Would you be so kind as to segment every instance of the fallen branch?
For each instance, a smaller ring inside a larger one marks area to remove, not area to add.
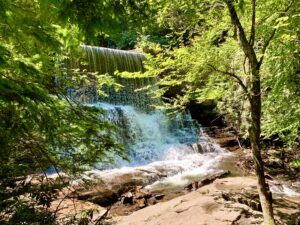
[[[101,221],[105,219],[107,216],[111,208],[111,206],[107,208],[106,212],[102,215],[95,221],[95,225],[100,225]]]

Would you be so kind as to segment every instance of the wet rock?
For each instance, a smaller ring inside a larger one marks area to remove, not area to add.
[[[132,206],[134,197],[133,194],[130,192],[129,192],[127,193],[123,195],[122,195],[121,200],[122,204],[125,204],[123,205],[127,204],[131,204]]]
[[[217,138],[216,141],[221,147],[234,147],[239,145],[236,137],[232,136],[233,137],[229,137]]]
[[[292,182],[291,186],[295,188],[300,191],[300,181],[295,181],[297,182]]]
[[[71,196],[78,196],[78,199],[90,201],[105,207],[117,202],[119,197],[121,197],[125,193],[131,191],[134,198],[138,199],[145,198],[150,198],[151,194],[147,191],[142,189],[143,186],[152,182],[160,178],[161,172],[154,170],[147,170],[134,169],[126,171],[111,171],[102,173],[97,171],[95,172],[90,172],[86,175],[92,179],[92,183],[87,185],[84,183],[80,185],[74,185],[71,187],[75,190]],[[125,197],[125,202],[133,202],[133,200],[129,200],[127,195],[122,197]]]
[[[135,199],[143,199],[141,198],[149,199],[152,195],[150,192],[141,188],[139,188],[137,187],[134,191],[134,195]]]
[[[230,174],[230,171],[220,171],[218,172],[213,173],[215,174],[211,174],[206,176],[200,180],[199,181],[195,181],[191,183],[186,186],[185,185],[185,189],[189,191],[196,190],[201,187],[205,185],[207,185],[211,183],[215,180],[219,178],[223,178]]]
[[[97,204],[104,207],[108,206],[118,201],[118,196],[116,193],[109,189],[104,187],[96,187],[89,191],[79,192],[77,196],[79,197],[76,197],[80,200],[86,200]]]
[[[204,151],[201,144],[199,143],[196,143],[192,144],[192,148],[195,149],[193,150],[201,154],[205,152]]]
[[[241,145],[245,146],[249,146],[248,145],[247,141],[238,136],[238,134],[234,128],[232,127],[223,129],[219,127],[211,127],[207,128],[207,134],[214,139],[214,141],[222,147],[227,149],[229,151],[233,152],[238,150],[241,149]]]
[[[164,198],[165,195],[163,194],[158,194],[154,195],[154,197],[156,200],[160,200]]]
[[[221,178],[223,178],[230,174],[230,171],[220,171],[215,173],[211,175],[209,175],[207,176],[202,179],[201,180],[201,184],[202,186],[205,185],[212,183],[215,180]],[[200,184],[199,185],[200,187]]]
[[[141,208],[145,208],[148,204],[147,205],[147,200],[143,198],[144,199],[139,199],[138,202],[138,206],[141,210]]]
[[[103,182],[112,190],[117,193],[121,194],[130,190],[131,189],[133,189],[138,186],[144,186],[157,180],[161,178],[162,174],[158,171],[154,169],[149,168],[148,170],[146,169],[138,168],[134,168],[127,171],[112,171],[102,175],[100,175]]]
[[[195,185],[192,185],[196,182],[198,183],[198,181],[195,181],[195,182],[189,184],[184,187],[184,189],[189,190],[187,191],[192,191],[193,190],[193,186]]]
[[[158,201],[153,197],[147,200],[148,205],[153,205],[157,204]]]

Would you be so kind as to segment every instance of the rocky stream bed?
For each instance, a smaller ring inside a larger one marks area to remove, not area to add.
[[[165,164],[155,164],[127,169],[110,170],[105,172],[93,171],[86,172],[80,179],[72,180],[62,174],[58,176],[49,176],[46,180],[39,176],[32,177],[28,182],[35,184],[41,184],[45,182],[62,182],[69,184],[64,188],[55,192],[55,200],[51,202],[50,210],[57,215],[58,221],[65,222],[73,218],[87,217],[86,223],[91,224],[142,225],[156,225],[160,224],[185,225],[260,224],[262,223],[262,215],[256,187],[256,180],[252,173],[251,168],[247,167],[249,158],[249,151],[242,148],[235,135],[222,129],[221,133],[214,131],[210,134],[218,144],[234,153],[223,158],[219,163],[219,169],[205,176],[200,177],[194,176],[189,177],[189,182],[179,185],[171,185],[167,183],[156,183],[172,174],[176,174],[180,169],[173,165],[171,170]],[[268,174],[267,179],[273,194],[273,203],[278,224],[298,225],[300,221],[300,204],[299,183],[296,179],[283,180]]]

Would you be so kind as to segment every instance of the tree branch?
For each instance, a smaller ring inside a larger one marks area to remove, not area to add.
[[[251,99],[251,96],[250,95],[247,87],[243,82],[240,77],[233,73],[227,72],[229,71],[224,71],[220,70],[214,66],[210,64],[207,65],[210,67],[215,71],[220,73],[231,77],[235,79],[236,81],[242,88],[246,94],[249,100]]]
[[[262,55],[259,60],[259,67],[260,67],[263,61],[265,54],[266,51],[271,41],[274,37],[277,31],[277,28],[275,28],[272,32],[270,36],[265,43],[262,49]]]
[[[262,56],[260,57],[259,64],[260,67],[264,59],[265,53],[271,41],[274,37],[278,29],[277,27],[275,28],[274,28],[271,34],[267,40],[266,41],[262,49]],[[287,13],[292,6],[294,4],[295,0],[291,0],[287,7],[283,11],[281,14],[282,15],[277,18],[279,18],[286,13]]]
[[[256,0],[252,0],[252,17],[251,32],[249,42],[251,46],[253,46],[255,41],[256,25]]]
[[[252,66],[256,66],[258,63],[255,52],[253,48],[247,39],[245,32],[239,19],[237,13],[233,4],[233,0],[224,0],[226,4],[229,11],[230,16],[232,21],[236,26],[238,28],[239,34],[240,43],[244,53],[248,58]]]
[[[19,34],[15,35],[15,37],[18,43],[19,43],[21,47],[21,49],[22,47],[25,52],[27,56],[27,57],[31,57],[31,56],[26,48],[23,44],[18,35]],[[11,31],[14,33],[15,31],[10,24],[6,21],[6,23]]]

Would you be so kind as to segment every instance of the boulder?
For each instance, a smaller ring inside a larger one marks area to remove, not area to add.
[[[91,184],[86,184],[82,181],[81,184],[73,185],[74,192],[73,190],[72,196],[77,196],[78,199],[92,202],[104,207],[114,204],[122,195],[122,201],[124,204],[133,203],[133,198],[138,199],[146,198],[146,199],[151,197],[151,194],[147,191],[142,189],[143,186],[161,178],[162,174],[158,171],[154,169],[137,168],[135,169],[128,169],[127,171],[117,170],[106,171],[97,173],[99,171],[90,171],[87,175],[93,180]],[[134,196],[128,198],[129,193],[134,193]],[[127,194],[121,195],[127,192]]]
[[[77,194],[77,198],[80,200],[84,200],[92,202],[104,207],[108,206],[118,201],[118,197],[117,193],[114,192],[106,187],[94,187],[92,190],[80,192]]]
[[[130,192],[127,193],[123,195],[122,196],[121,200],[122,204],[131,204],[132,206],[134,197],[133,194]]]
[[[157,200],[162,200],[164,198],[165,194],[155,194],[153,197]]]
[[[192,148],[195,149],[193,150],[201,154],[205,152],[204,151],[201,144],[199,143],[196,143],[192,144]]]
[[[185,186],[185,189],[189,191],[194,190],[196,190],[201,187],[205,185],[207,185],[211,183],[215,180],[219,178],[223,178],[230,174],[230,171],[219,171],[212,174],[210,174],[204,177],[200,180],[199,181],[195,181]]]

